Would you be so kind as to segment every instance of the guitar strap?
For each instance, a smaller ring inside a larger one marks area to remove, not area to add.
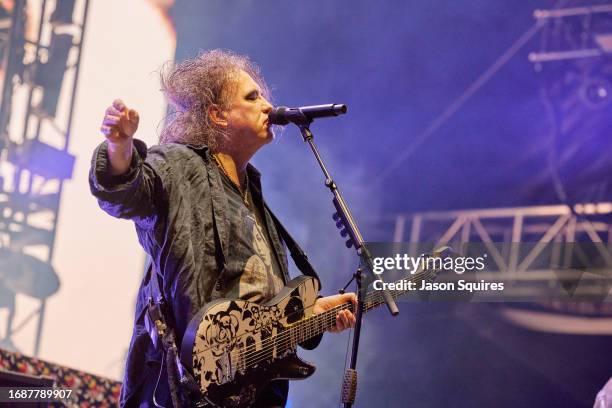
[[[307,256],[301,248],[289,233],[271,210],[264,200],[264,205],[267,211],[270,215],[275,225],[277,231],[285,243],[295,264],[302,274],[315,278],[319,284],[319,290],[321,287],[321,282],[318,275],[309,261]]]
[[[149,277],[149,292],[147,310],[145,317],[145,326],[156,349],[162,346],[167,367],[168,381],[173,404],[175,408],[181,407],[181,393],[178,387],[178,383],[190,391],[198,394],[199,388],[194,379],[184,367],[180,361],[176,344],[175,327],[170,307],[164,296],[159,284],[159,276],[152,261],[149,257],[145,278]],[[309,261],[307,256],[264,201],[263,203],[273,222],[279,235],[285,243],[297,268],[305,275],[315,278],[321,287],[320,279]]]
[[[167,371],[168,383],[172,401],[174,408],[180,408],[186,405],[181,401],[183,395],[178,387],[179,384],[192,392],[198,393],[199,389],[194,379],[180,361],[177,346],[173,320],[170,311],[170,306],[165,299],[159,285],[159,276],[153,265],[152,259],[148,258],[149,263],[146,272],[149,276],[149,294],[146,314],[144,320],[145,325],[154,346],[157,350],[161,346],[163,350]]]

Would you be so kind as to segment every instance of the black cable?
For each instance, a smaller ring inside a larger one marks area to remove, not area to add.
[[[154,405],[158,408],[166,408],[162,405],[158,404],[156,397],[157,388],[163,371],[163,369],[165,358],[165,351],[164,354],[164,358],[162,358],[162,360],[159,373],[154,390],[153,395],[153,401]]]

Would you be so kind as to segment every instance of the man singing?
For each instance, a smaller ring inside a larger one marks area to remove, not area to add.
[[[134,221],[140,243],[152,260],[153,269],[160,277],[161,289],[171,308],[171,318],[179,345],[187,325],[197,311],[210,301],[219,298],[241,299],[259,303],[271,299],[289,280],[284,242],[263,199],[259,173],[249,162],[256,152],[275,137],[267,117],[272,108],[268,100],[268,89],[257,67],[246,57],[215,49],[185,61],[162,74],[163,90],[176,111],[161,135],[160,144],[148,149],[142,141],[133,138],[139,123],[139,114],[118,99],[106,110],[101,129],[106,139],[94,152],[90,174],[90,186],[102,209],[113,216]],[[141,285],[137,301],[134,331],[127,359],[121,396],[121,406],[153,407],[153,397],[161,406],[171,406],[166,366],[162,364],[162,352],[154,347],[144,323],[151,275],[147,273]],[[283,407],[287,399],[288,387],[287,381],[274,381],[264,390],[254,407]],[[312,309],[316,314],[355,299],[354,293],[319,298]],[[354,325],[355,315],[345,310],[338,313],[333,331],[338,332]]]

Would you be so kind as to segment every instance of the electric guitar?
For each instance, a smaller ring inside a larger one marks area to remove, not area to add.
[[[345,308],[352,311],[353,305],[348,302],[316,315],[311,312],[319,291],[318,280],[302,275],[292,280],[273,298],[264,305],[240,300],[219,299],[209,303],[196,314],[189,324],[183,339],[180,358],[183,365],[190,371],[199,387],[201,396],[200,407],[223,407],[240,408],[250,406],[270,381],[281,379],[295,380],[307,378],[315,372],[315,366],[299,358],[296,353],[297,345],[322,333],[335,326],[337,313]],[[371,292],[366,296],[363,312],[384,304],[381,292]],[[425,270],[402,280],[416,282],[433,279],[438,271]],[[394,299],[408,291],[390,291]]]

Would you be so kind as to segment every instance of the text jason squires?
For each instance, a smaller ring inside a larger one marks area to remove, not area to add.
[[[419,290],[420,291],[455,291],[455,290],[472,292],[477,291],[504,291],[504,282],[488,282],[481,280],[478,282],[470,282],[463,280],[459,280],[456,282],[432,282],[424,280],[420,280],[420,287],[417,282],[406,279],[395,282],[382,282],[376,279],[373,283],[373,289],[378,290],[402,291],[402,292]]]

